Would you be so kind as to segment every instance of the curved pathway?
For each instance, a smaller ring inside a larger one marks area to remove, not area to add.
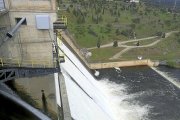
[[[150,38],[153,39],[153,38],[157,38],[157,36],[155,37],[156,36],[152,37],[148,37],[147,39],[138,39],[140,40],[136,39],[138,40],[125,41],[118,43],[118,47],[125,47],[125,49],[116,54],[112,57],[109,59],[113,60],[111,59],[117,59],[123,55],[121,54],[123,54],[130,50],[134,48],[138,48],[149,47],[153,46],[160,42],[160,41],[164,39],[165,38],[161,38],[154,42],[147,45],[137,46],[133,46],[123,45],[130,42],[140,41],[147,40]],[[166,34],[166,38],[170,36],[171,34],[179,32],[180,31],[172,31],[167,33]]]
[[[133,39],[126,41],[120,41],[118,42],[118,46],[121,47],[120,45],[125,44],[131,42],[140,41],[152,39],[159,37],[157,36],[154,36],[145,38],[137,39]],[[113,46],[113,42],[103,45],[101,45],[101,48],[112,47]],[[86,48],[89,50],[98,48],[96,47],[90,47],[92,48]]]
[[[157,40],[156,41],[146,45],[139,46],[135,46],[125,45],[127,43],[140,41],[144,41],[146,40],[158,38],[158,36],[151,36],[153,37],[149,37],[138,39],[133,39],[126,41],[122,41],[118,42],[118,47],[125,47],[125,49],[124,49],[118,53],[114,55],[114,56],[109,59],[113,60],[111,59],[116,59],[120,57],[121,57],[121,55],[134,48],[137,48],[150,47],[155,45],[164,39],[165,38],[161,38]],[[102,45],[101,44],[101,48],[111,47],[113,46],[113,42],[110,43]],[[172,31],[167,33],[166,34],[166,38],[170,36],[171,34],[179,32],[180,31]],[[90,47],[92,48],[87,48],[88,50],[97,49],[97,47]]]

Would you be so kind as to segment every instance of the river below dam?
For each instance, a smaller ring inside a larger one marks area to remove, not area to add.
[[[101,85],[99,86],[102,91],[104,91],[104,94],[111,97],[111,102],[114,103],[115,111],[119,116],[119,120],[180,120],[180,89],[169,81],[161,76],[156,72],[150,68],[144,66],[142,67],[136,67],[120,68],[97,70],[99,71],[99,75],[97,78],[102,85],[103,82],[104,86]],[[170,78],[177,82],[180,82],[180,69],[175,69],[166,67],[157,67],[156,69]]]

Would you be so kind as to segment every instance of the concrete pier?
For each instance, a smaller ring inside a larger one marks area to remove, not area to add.
[[[90,69],[99,69],[108,68],[119,67],[123,67],[138,66],[143,66],[144,65],[152,67],[153,66],[158,66],[158,62],[153,62],[149,59],[144,59],[146,60],[139,60],[125,61],[114,62],[102,63],[90,63],[89,66]]]

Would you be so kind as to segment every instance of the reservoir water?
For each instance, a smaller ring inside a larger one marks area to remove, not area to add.
[[[174,8],[178,10],[180,9],[180,0],[142,0],[146,2],[146,4],[160,7],[169,8]]]

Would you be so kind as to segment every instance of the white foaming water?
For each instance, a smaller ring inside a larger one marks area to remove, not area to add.
[[[140,106],[138,102],[133,99],[143,95],[147,93],[140,93],[142,92],[135,94],[127,94],[126,90],[129,88],[126,85],[122,84],[117,84],[108,80],[109,79],[103,79],[105,80],[98,81],[98,87],[103,93],[106,97],[106,98],[111,100],[110,105],[112,110],[116,117],[116,120],[147,120],[148,110],[149,112],[150,106],[146,105],[142,106]]]
[[[94,75],[97,77],[99,76],[100,72],[96,70],[95,71]]]
[[[154,67],[151,67],[151,68],[164,78],[173,84],[177,87],[180,88],[180,82],[177,81],[176,78],[174,78],[170,76],[166,73],[161,71]]]
[[[80,62],[72,52],[63,44],[60,47],[68,57],[65,57],[65,63],[62,63],[61,66],[62,72],[65,79],[68,96],[70,107],[72,117],[76,120],[141,120],[141,119],[145,120],[145,116],[146,116],[148,111],[148,107],[146,106],[141,106],[137,104],[139,103],[130,103],[126,100],[130,98],[131,99],[136,96],[139,96],[137,95],[127,95],[125,91],[127,89],[126,86],[122,85],[118,85],[107,80],[96,81],[94,78],[86,69]]]

